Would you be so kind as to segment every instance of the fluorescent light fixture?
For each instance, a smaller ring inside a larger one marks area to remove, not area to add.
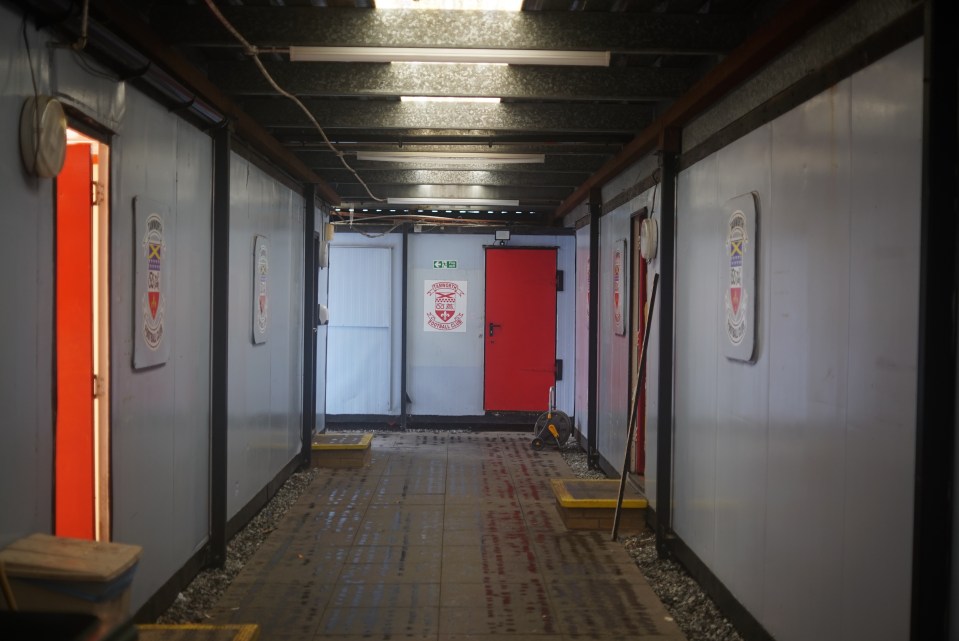
[[[417,9],[462,10],[503,11],[520,11],[524,0],[375,0],[375,9]]]
[[[580,51],[501,49],[418,48],[414,47],[332,47],[290,46],[289,51],[290,60],[294,62],[369,62],[373,63],[402,62],[506,63],[510,64],[576,66],[609,66],[610,51]]]
[[[441,198],[431,197],[409,198],[395,198],[391,197],[387,199],[388,204],[405,205],[418,205],[423,204],[432,209],[464,207],[475,205],[518,206],[519,200],[505,200],[470,198]]]
[[[400,96],[401,102],[426,102],[449,103],[484,103],[493,104],[502,102],[499,97],[466,97],[444,96]]]
[[[357,160],[408,163],[421,162],[431,160],[448,164],[471,164],[479,162],[502,164],[541,164],[545,162],[545,154],[500,153],[492,152],[419,152],[414,151],[406,152],[399,151],[391,152],[357,151]]]

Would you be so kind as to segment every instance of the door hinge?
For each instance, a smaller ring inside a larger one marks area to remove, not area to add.
[[[100,378],[97,374],[93,374],[93,399],[99,398],[102,394],[103,390],[102,382]]]
[[[104,191],[103,184],[97,181],[91,181],[91,188],[92,192],[91,194],[92,200],[91,204],[94,206],[99,206],[103,203],[104,197]]]
[[[556,275],[556,292],[564,292],[564,270],[557,270]]]
[[[560,382],[563,378],[563,359],[555,359],[555,380]]]

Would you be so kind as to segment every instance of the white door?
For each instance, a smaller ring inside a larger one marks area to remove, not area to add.
[[[331,415],[374,415],[391,413],[391,298],[391,249],[387,247],[346,247],[330,246],[329,299],[330,321],[328,328],[326,382],[326,412]]]

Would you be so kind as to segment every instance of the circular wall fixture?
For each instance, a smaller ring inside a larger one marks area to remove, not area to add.
[[[647,218],[642,220],[640,228],[640,252],[643,258],[648,261],[652,260],[656,257],[658,245],[658,226],[655,219]]]
[[[49,96],[32,96],[26,100],[21,111],[20,124],[20,147],[23,164],[28,173],[45,178],[55,177],[63,167],[65,158],[67,121],[62,105],[58,100]]]

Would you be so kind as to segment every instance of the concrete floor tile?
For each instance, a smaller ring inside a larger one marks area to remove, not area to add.
[[[348,608],[330,607],[323,616],[317,632],[320,637],[344,635],[374,636],[382,638],[400,638],[437,639],[439,632],[439,608],[434,607],[406,608]]]
[[[334,587],[328,607],[335,608],[404,608],[437,607],[440,603],[440,583],[417,583],[410,583],[340,584]]]

